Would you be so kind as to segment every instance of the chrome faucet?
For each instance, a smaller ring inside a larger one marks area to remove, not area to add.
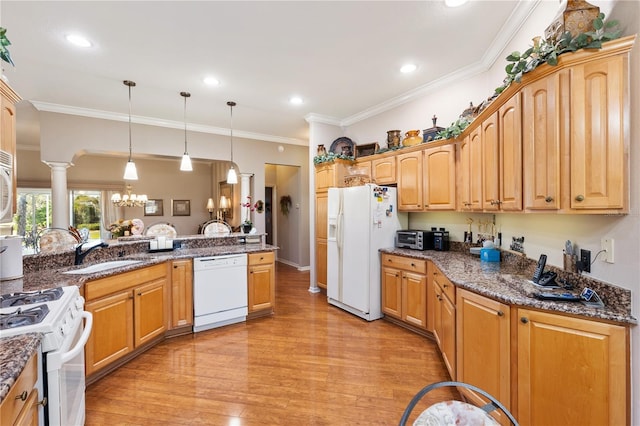
[[[81,247],[86,243],[79,243],[75,249],[75,258],[74,265],[80,265],[88,254],[95,249],[102,247],[108,247],[108,243],[101,241],[89,247],[83,252]]]

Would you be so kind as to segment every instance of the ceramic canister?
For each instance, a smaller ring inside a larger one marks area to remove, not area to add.
[[[4,236],[0,238],[0,280],[5,280],[21,278],[23,275],[22,240],[22,236]]]

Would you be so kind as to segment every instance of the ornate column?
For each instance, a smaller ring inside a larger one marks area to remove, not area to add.
[[[69,220],[70,216],[69,211],[69,202],[67,184],[67,174],[66,169],[72,165],[71,163],[59,162],[47,162],[46,164],[51,168],[52,202],[52,227],[67,229],[70,225]]]
[[[241,182],[240,180],[241,187],[240,190],[240,203],[247,203],[247,196],[251,196],[251,187],[250,189],[251,178],[255,175],[252,173],[240,173]],[[246,208],[241,208],[241,225],[247,219],[252,220],[248,217],[248,213]],[[256,202],[253,199],[252,202]]]

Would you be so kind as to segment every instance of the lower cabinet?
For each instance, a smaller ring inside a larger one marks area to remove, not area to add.
[[[391,255],[382,254],[382,312],[412,325],[423,329],[427,329],[427,261]]]
[[[89,376],[109,366],[121,358],[147,343],[164,334],[166,330],[166,315],[167,305],[166,301],[167,267],[165,263],[85,283],[84,293],[86,302],[85,309],[93,315],[93,329],[85,348],[86,375]]]
[[[521,425],[621,425],[630,424],[629,396],[629,341],[628,328],[611,324],[546,312],[518,308],[517,316],[517,359],[517,419]]]
[[[0,405],[0,424],[5,425],[28,425],[37,426],[39,423],[39,411],[38,390],[36,386],[38,377],[38,354],[34,353],[31,357],[5,397]]]
[[[259,253],[250,253],[248,256],[248,310],[250,316],[258,316],[262,314],[272,314],[275,310],[275,257],[274,252],[261,252]]]
[[[171,311],[169,328],[172,330],[186,326],[193,326],[193,263],[190,258],[185,260],[175,260],[172,262],[171,277]]]
[[[456,302],[457,319],[456,330],[456,346],[457,350],[456,359],[457,375],[456,380],[476,386],[492,395],[511,411],[510,372],[510,346],[511,339],[510,330],[510,306],[463,289],[457,289]],[[474,405],[483,406],[489,400],[466,388],[459,389]],[[491,413],[500,423],[505,425],[510,424],[509,420],[499,409]]]
[[[456,323],[455,288],[452,284],[442,273],[437,267],[433,266],[433,277],[434,317],[433,323],[434,327],[433,332],[436,341],[439,347],[445,364],[452,379],[456,377]]]

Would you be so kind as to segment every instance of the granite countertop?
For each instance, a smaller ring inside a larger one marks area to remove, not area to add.
[[[458,287],[466,289],[504,303],[517,306],[528,307],[577,315],[627,324],[637,324],[637,319],[631,315],[630,291],[613,286],[600,287],[596,290],[605,302],[605,308],[595,308],[587,306],[580,302],[565,302],[547,301],[536,299],[533,295],[542,290],[530,281],[531,273],[516,262],[481,262],[479,257],[460,252],[448,251],[420,251],[405,249],[389,248],[380,250],[383,253],[391,254],[414,258],[431,260],[452,283]]]
[[[81,265],[73,266],[49,266],[45,263],[37,270],[25,272],[22,278],[0,282],[0,293],[4,294],[22,291],[35,291],[54,287],[69,286],[75,285],[81,288],[85,282],[161,263],[172,260],[211,256],[216,256],[271,251],[277,250],[276,246],[265,244],[235,244],[193,248],[180,248],[170,251],[146,252],[137,252],[129,253],[121,257],[106,259],[94,262],[86,262]],[[111,260],[141,260],[140,263],[131,264],[89,274],[66,274],[63,272],[75,269],[81,269],[96,263],[100,263]]]
[[[5,398],[23,370],[32,355],[38,350],[42,337],[42,333],[30,333],[11,337],[0,338],[0,404]]]

